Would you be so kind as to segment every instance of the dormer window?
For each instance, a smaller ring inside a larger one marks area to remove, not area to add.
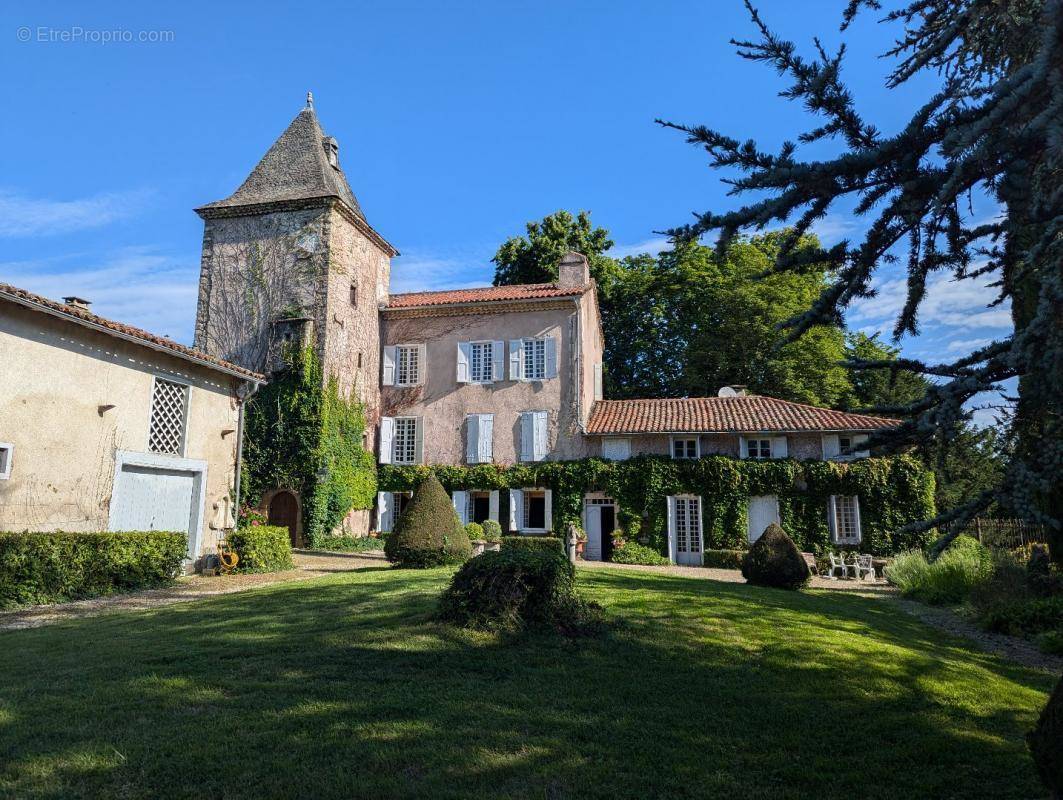
[[[334,169],[339,170],[338,151],[338,142],[334,137],[326,136],[323,140],[323,145],[328,162]]]

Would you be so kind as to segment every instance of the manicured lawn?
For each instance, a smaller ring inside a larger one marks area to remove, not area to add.
[[[580,573],[585,592],[605,605],[618,626],[603,639],[568,641],[540,636],[513,642],[446,629],[429,619],[449,573],[373,570],[275,587],[142,613],[95,618],[36,630],[0,632],[0,796],[161,798],[496,797],[544,798],[631,797],[995,798],[1043,798],[1022,740],[1043,703],[1052,679],[969,650],[880,601],[833,593],[798,594],[646,573],[597,570]]]

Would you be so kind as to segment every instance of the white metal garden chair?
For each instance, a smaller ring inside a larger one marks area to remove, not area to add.
[[[826,576],[833,580],[837,580],[836,571],[841,570],[843,578],[847,578],[852,570],[855,574],[855,568],[853,565],[846,563],[844,554],[839,556],[832,552],[828,552],[829,568]]]
[[[873,564],[873,557],[869,554],[858,554],[856,558],[853,568],[855,572],[855,577],[859,580],[864,578],[869,575],[872,581],[878,580]]]

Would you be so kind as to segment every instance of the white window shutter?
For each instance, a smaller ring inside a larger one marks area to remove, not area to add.
[[[704,542],[702,522],[702,514],[703,504],[701,496],[698,496],[697,501],[698,516],[697,523],[697,535],[699,540],[698,547],[699,556],[703,559],[704,546]]]
[[[457,350],[457,358],[456,379],[458,383],[469,383],[469,367],[471,359],[471,344],[467,342],[459,342]]]
[[[500,381],[504,380],[504,349],[505,345],[504,341],[498,340],[492,342],[492,377],[493,381]]]
[[[838,538],[836,514],[836,496],[831,495],[828,499],[828,524],[830,539],[832,543],[836,543]]]
[[[510,349],[509,370],[509,380],[522,380],[523,376],[522,363],[523,365],[523,341],[519,339],[517,340],[510,340],[509,345]]]
[[[558,356],[557,339],[551,335],[545,338],[544,344],[545,378],[552,379],[558,377]]]
[[[861,458],[866,458],[870,456],[869,451],[866,446],[869,436],[866,434],[855,434],[852,439],[853,446],[852,447],[854,457]]]
[[[493,460],[493,415],[489,414],[479,415],[477,449],[479,463],[491,463]]]
[[[535,412],[523,412],[521,415],[521,461],[532,461],[534,458],[534,442]]]
[[[380,532],[391,532],[393,524],[393,500],[392,493],[388,492],[378,492],[377,497],[377,530]]]
[[[739,458],[744,459],[748,458],[748,446],[746,440],[744,436],[740,435],[739,438]]]
[[[856,542],[858,543],[862,541],[862,529],[860,511],[859,497],[854,495],[853,498],[855,523],[856,525]]]
[[[667,524],[668,542],[669,558],[674,564],[677,560],[677,547],[675,527],[676,507],[676,499],[673,495],[666,498],[667,504]]]
[[[379,463],[384,464],[388,464],[392,463],[393,451],[394,429],[394,418],[388,417],[382,417],[380,424],[379,447]]]
[[[839,436],[836,434],[825,434],[822,438],[823,459],[828,459],[837,458],[840,454],[840,449]]]
[[[523,524],[523,490],[510,489],[510,533],[515,534],[519,532]]]
[[[500,494],[498,490],[491,490],[489,497],[489,519],[499,522],[499,506]]]
[[[452,494],[452,502],[456,513],[463,526],[468,522],[468,493],[465,491],[454,491]]]
[[[466,449],[466,458],[468,463],[479,463],[480,415],[474,414],[466,415],[467,438]]]
[[[532,460],[539,461],[545,459],[548,451],[548,412],[544,411],[534,412],[534,432]]]
[[[773,438],[771,448],[772,458],[788,458],[788,451],[787,436],[778,436]]]
[[[386,346],[383,348],[382,371],[382,385],[387,386],[391,386],[395,384],[396,363],[396,346]]]
[[[426,383],[427,362],[426,351],[426,344],[422,343],[417,346],[417,376],[416,385],[422,385]]]
[[[420,464],[424,462],[423,455],[424,431],[424,421],[423,417],[417,417],[415,423],[415,459],[414,463]]]
[[[552,514],[552,490],[548,489],[544,491],[544,513],[545,521],[544,526],[547,531],[553,531]]]
[[[594,365],[593,390],[593,400],[603,400],[603,364],[600,362]]]

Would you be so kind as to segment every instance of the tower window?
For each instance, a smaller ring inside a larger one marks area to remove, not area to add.
[[[350,287],[350,303],[352,307],[357,307],[358,303],[358,290],[356,284],[352,283]]]

